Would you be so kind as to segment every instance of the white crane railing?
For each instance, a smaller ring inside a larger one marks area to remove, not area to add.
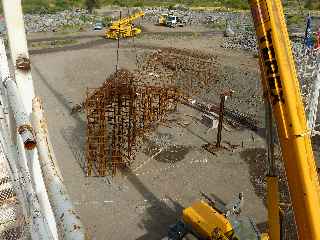
[[[15,193],[4,199],[9,202],[9,198],[16,194],[18,204],[11,206],[1,205],[0,210],[0,238],[10,233],[9,239],[25,239],[58,240],[64,239],[81,240],[86,240],[85,230],[74,209],[65,187],[57,164],[49,137],[47,128],[44,122],[43,110],[39,99],[35,97],[25,31],[21,4],[21,0],[2,0],[10,48],[11,59],[14,67],[14,77],[10,76],[4,41],[0,39],[0,144],[0,187],[8,187]],[[14,238],[10,229],[21,227],[20,234],[16,230]],[[15,222],[10,226],[4,225],[8,222]],[[11,179],[6,181],[2,179]]]

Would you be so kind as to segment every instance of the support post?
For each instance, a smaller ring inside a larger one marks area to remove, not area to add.
[[[267,199],[268,217],[269,233],[270,239],[275,240],[280,240],[280,222],[279,201],[279,196],[278,177],[276,172],[276,168],[274,154],[274,146],[273,127],[272,110],[269,102],[267,98],[265,100],[265,108],[266,136],[268,165],[267,184]]]
[[[220,100],[220,106],[219,115],[218,130],[217,135],[216,148],[220,148],[221,146],[222,130],[223,126],[224,110],[224,106],[226,98],[226,96],[222,94],[221,93]]]
[[[216,148],[220,148],[221,147],[222,131],[223,125],[223,121],[225,109],[225,102],[227,98],[227,97],[232,95],[234,91],[232,90],[231,90],[223,92],[220,96],[220,103],[219,114],[218,131],[217,135]]]

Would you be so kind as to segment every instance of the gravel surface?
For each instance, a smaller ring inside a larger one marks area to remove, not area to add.
[[[301,86],[303,100],[305,105],[306,109],[308,109],[308,102],[311,92],[313,79],[316,75],[315,73],[316,69],[315,67],[317,63],[317,54],[314,52],[310,52],[306,53],[306,52],[302,39],[296,39],[291,42],[293,54],[295,59],[298,76]],[[227,49],[239,49],[251,52],[256,55],[258,54],[257,46],[256,37],[254,33],[249,31],[250,32],[243,32],[239,33],[232,37],[226,37],[224,41],[220,46]]]

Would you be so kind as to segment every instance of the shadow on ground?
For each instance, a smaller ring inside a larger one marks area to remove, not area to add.
[[[122,172],[127,178],[131,182],[135,188],[143,197],[148,203],[143,214],[143,219],[138,224],[139,228],[146,230],[146,234],[136,239],[137,240],[163,239],[167,235],[167,231],[170,225],[176,223],[183,209],[181,205],[177,202],[169,198],[165,198],[165,200],[161,200],[154,195],[141,181],[136,175],[129,170],[127,170]],[[172,209],[167,205],[172,205]]]
[[[85,173],[85,153],[84,153],[86,137],[86,123],[81,117],[79,113],[73,114],[71,116],[71,111],[72,107],[68,101],[63,94],[59,93],[47,80],[40,70],[34,65],[33,69],[38,76],[45,85],[51,92],[63,107],[70,112],[70,116],[75,120],[77,126],[73,127],[69,126],[62,129],[61,132],[62,137],[63,137],[68,145],[79,165]]]
[[[251,149],[246,149],[240,153],[240,157],[247,163],[249,167],[250,181],[254,188],[256,195],[262,199],[266,207],[266,192],[265,177],[267,169],[266,154],[266,150],[263,148],[253,148]]]
[[[266,203],[267,193],[266,177],[267,171],[267,161],[266,150],[262,148],[245,149],[240,155],[249,166],[250,180],[258,197],[262,199],[266,208],[267,206],[267,201]],[[282,161],[278,155],[274,156],[279,159],[275,160],[278,164],[277,165],[279,184],[279,196],[280,206],[284,213],[284,224],[286,239],[292,240],[297,239],[297,232],[293,214],[287,181]],[[268,227],[267,222],[263,222],[258,224],[257,225],[261,232],[266,232]]]

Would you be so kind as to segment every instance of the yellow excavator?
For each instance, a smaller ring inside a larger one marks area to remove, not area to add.
[[[320,192],[318,177],[310,139],[310,129],[308,129],[293,57],[287,29],[281,0],[249,0],[251,11],[256,32],[259,51],[259,61],[266,105],[269,109],[270,115],[274,117],[286,173],[299,239],[308,240],[320,240]],[[244,196],[239,194],[239,199],[229,206],[219,206],[217,202],[204,195],[207,200],[196,202],[189,207],[184,209],[180,221],[169,228],[168,239],[173,240],[189,239],[206,240],[284,240],[281,213],[279,205],[278,189],[278,178],[275,172],[275,164],[273,158],[269,156],[269,170],[267,180],[268,233],[260,233],[253,222],[248,218],[239,215]]]
[[[119,20],[113,22],[109,29],[108,28],[105,34],[105,37],[109,39],[117,39],[122,38],[133,37],[141,33],[141,28],[134,26],[133,22],[137,19],[144,16],[144,13],[145,12],[141,11],[134,14],[124,18],[121,18],[121,15]]]

